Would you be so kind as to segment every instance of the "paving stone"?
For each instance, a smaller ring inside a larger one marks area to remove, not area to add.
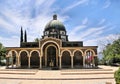
[[[99,67],[102,69],[75,69],[59,70],[52,70],[54,71],[49,70],[45,70],[31,69],[4,69],[0,69],[0,84],[104,84],[108,83],[115,84],[114,75],[114,71],[118,69],[118,67],[102,66]],[[33,73],[35,74],[30,74]]]

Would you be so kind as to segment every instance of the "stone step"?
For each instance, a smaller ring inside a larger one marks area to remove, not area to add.
[[[104,77],[94,78],[90,77],[92,78],[63,78],[65,77],[61,78],[26,78],[12,77],[0,77],[0,79],[12,79],[25,80],[89,80],[102,79],[115,79],[112,77]]]
[[[65,72],[70,72],[68,71],[73,72],[86,71],[114,71],[111,69],[64,69],[60,71]]]
[[[26,74],[32,75],[36,74],[38,70],[20,70],[12,69],[14,70],[10,69],[6,69],[4,70],[0,70],[0,74],[15,74],[28,75]]]
[[[72,73],[74,72],[62,72],[61,75],[87,75],[100,74],[114,74],[114,72],[78,72],[80,73],[76,72]]]

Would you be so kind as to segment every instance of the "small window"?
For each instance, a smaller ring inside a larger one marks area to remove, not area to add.
[[[62,41],[65,41],[64,37],[63,39],[62,37]]]
[[[54,30],[56,29],[52,29],[52,32],[56,31]]]
[[[65,33],[66,32],[62,32],[63,36]]]
[[[54,32],[54,34],[57,34],[57,32]]]
[[[50,34],[54,34],[54,32],[50,32]]]
[[[49,34],[49,31],[47,31],[46,30],[45,35]]]
[[[60,34],[65,35],[65,32],[64,31],[60,31]]]

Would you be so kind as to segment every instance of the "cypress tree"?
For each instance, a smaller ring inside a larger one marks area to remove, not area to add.
[[[27,42],[27,34],[25,29],[24,40],[24,42]]]
[[[22,25],[21,27],[21,32],[20,43],[23,42],[23,34]]]

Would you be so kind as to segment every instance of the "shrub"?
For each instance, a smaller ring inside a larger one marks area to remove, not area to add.
[[[96,57],[94,57],[95,67],[99,66],[98,65],[98,58]]]
[[[116,84],[120,84],[120,67],[114,74],[115,79],[116,83]]]

